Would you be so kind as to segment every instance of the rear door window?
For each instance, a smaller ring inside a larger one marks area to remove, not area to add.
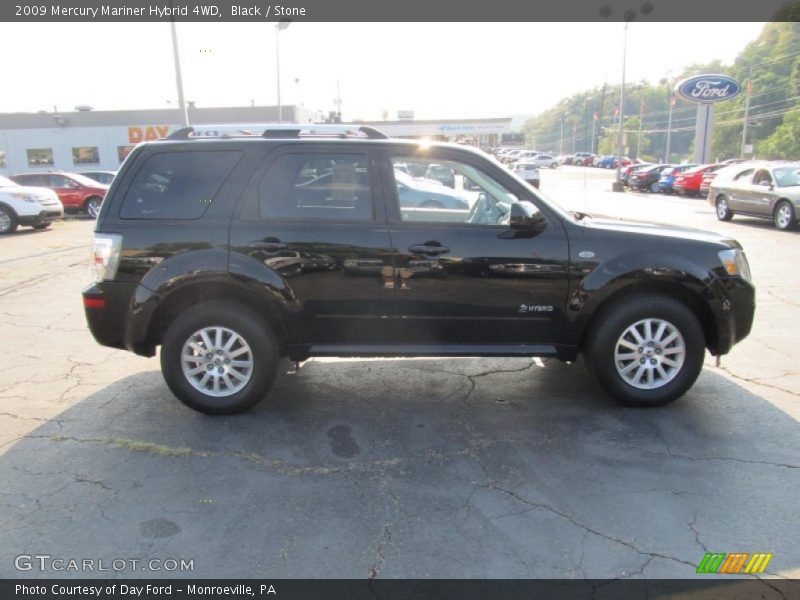
[[[266,219],[293,220],[368,221],[374,218],[371,181],[368,154],[329,153],[325,154],[287,153],[277,158],[264,175],[258,186],[258,193],[261,217]]]

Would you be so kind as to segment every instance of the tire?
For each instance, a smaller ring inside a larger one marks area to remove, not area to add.
[[[264,398],[274,382],[279,358],[278,346],[268,324],[255,311],[238,304],[218,301],[197,304],[179,315],[169,326],[163,340],[160,357],[162,373],[169,388],[185,405],[200,412],[213,415],[238,413],[247,410]],[[221,354],[211,353],[213,364],[199,351],[209,347],[198,333],[205,331],[214,351],[216,341],[221,341]],[[201,370],[191,379],[185,370],[209,367],[212,375],[206,379],[207,372]],[[235,341],[230,349],[223,349],[232,337],[231,333],[237,335],[245,344]],[[248,371],[246,366],[235,366],[229,362],[250,363]],[[193,359],[184,361],[184,350],[193,355]],[[221,339],[216,339],[216,330],[222,330]],[[219,392],[216,396],[213,389],[215,380]],[[217,369],[224,369],[221,375],[213,374]],[[205,392],[198,387],[204,383]],[[229,386],[223,376],[233,384]],[[194,343],[194,350],[188,345]],[[239,378],[232,375],[239,372]]]
[[[649,191],[653,193],[657,193],[659,191],[659,187],[657,182],[652,182],[649,187]]]
[[[787,231],[794,229],[796,225],[796,218],[793,205],[789,202],[785,200],[781,200],[776,206],[773,216],[773,222],[778,230]]]
[[[702,368],[705,351],[705,340],[702,328],[692,311],[682,303],[667,296],[650,294],[622,299],[597,316],[589,332],[585,349],[587,363],[603,388],[622,405],[636,407],[655,407],[671,402],[683,395],[694,383]],[[648,346],[645,324],[650,321],[652,339],[657,340],[660,331],[662,345],[656,341],[652,347]],[[645,341],[637,342],[630,332],[633,327]],[[651,367],[645,362],[642,372],[642,361],[656,361]],[[668,340],[676,331],[678,335],[674,340]],[[683,353],[677,350],[682,340]],[[628,379],[638,378],[638,385]],[[667,359],[676,365],[667,364]]]
[[[729,221],[733,218],[734,214],[730,209],[727,198],[723,195],[720,195],[717,199],[715,203],[716,217],[721,221]]]
[[[84,209],[88,216],[96,219],[102,205],[102,198],[94,196],[87,199],[84,205]]]
[[[426,200],[420,204],[421,209],[422,208],[432,208],[443,209],[444,205],[441,203],[437,201],[433,200]]]
[[[6,234],[10,234],[16,231],[18,224],[17,217],[13,210],[5,206],[0,205],[0,235]]]
[[[552,169],[556,169],[558,167],[558,163],[554,162],[550,165],[551,170]]]

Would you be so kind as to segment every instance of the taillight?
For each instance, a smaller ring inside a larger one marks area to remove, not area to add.
[[[122,243],[122,235],[118,234],[108,234],[96,233],[93,238],[91,254],[93,278],[95,282],[107,281],[115,278],[120,259]]]

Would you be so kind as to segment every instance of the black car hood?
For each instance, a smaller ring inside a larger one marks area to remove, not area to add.
[[[606,218],[596,218],[588,217],[581,222],[587,230],[600,232],[605,231],[664,237],[711,243],[729,247],[740,247],[736,241],[718,234],[702,230],[650,223],[646,222],[617,220]]]

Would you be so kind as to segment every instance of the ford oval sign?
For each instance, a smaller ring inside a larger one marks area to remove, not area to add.
[[[741,84],[735,80],[724,75],[712,74],[706,74],[691,77],[682,81],[677,88],[677,93],[684,98],[691,101],[705,103],[717,102],[731,99],[738,95],[742,90]]]

